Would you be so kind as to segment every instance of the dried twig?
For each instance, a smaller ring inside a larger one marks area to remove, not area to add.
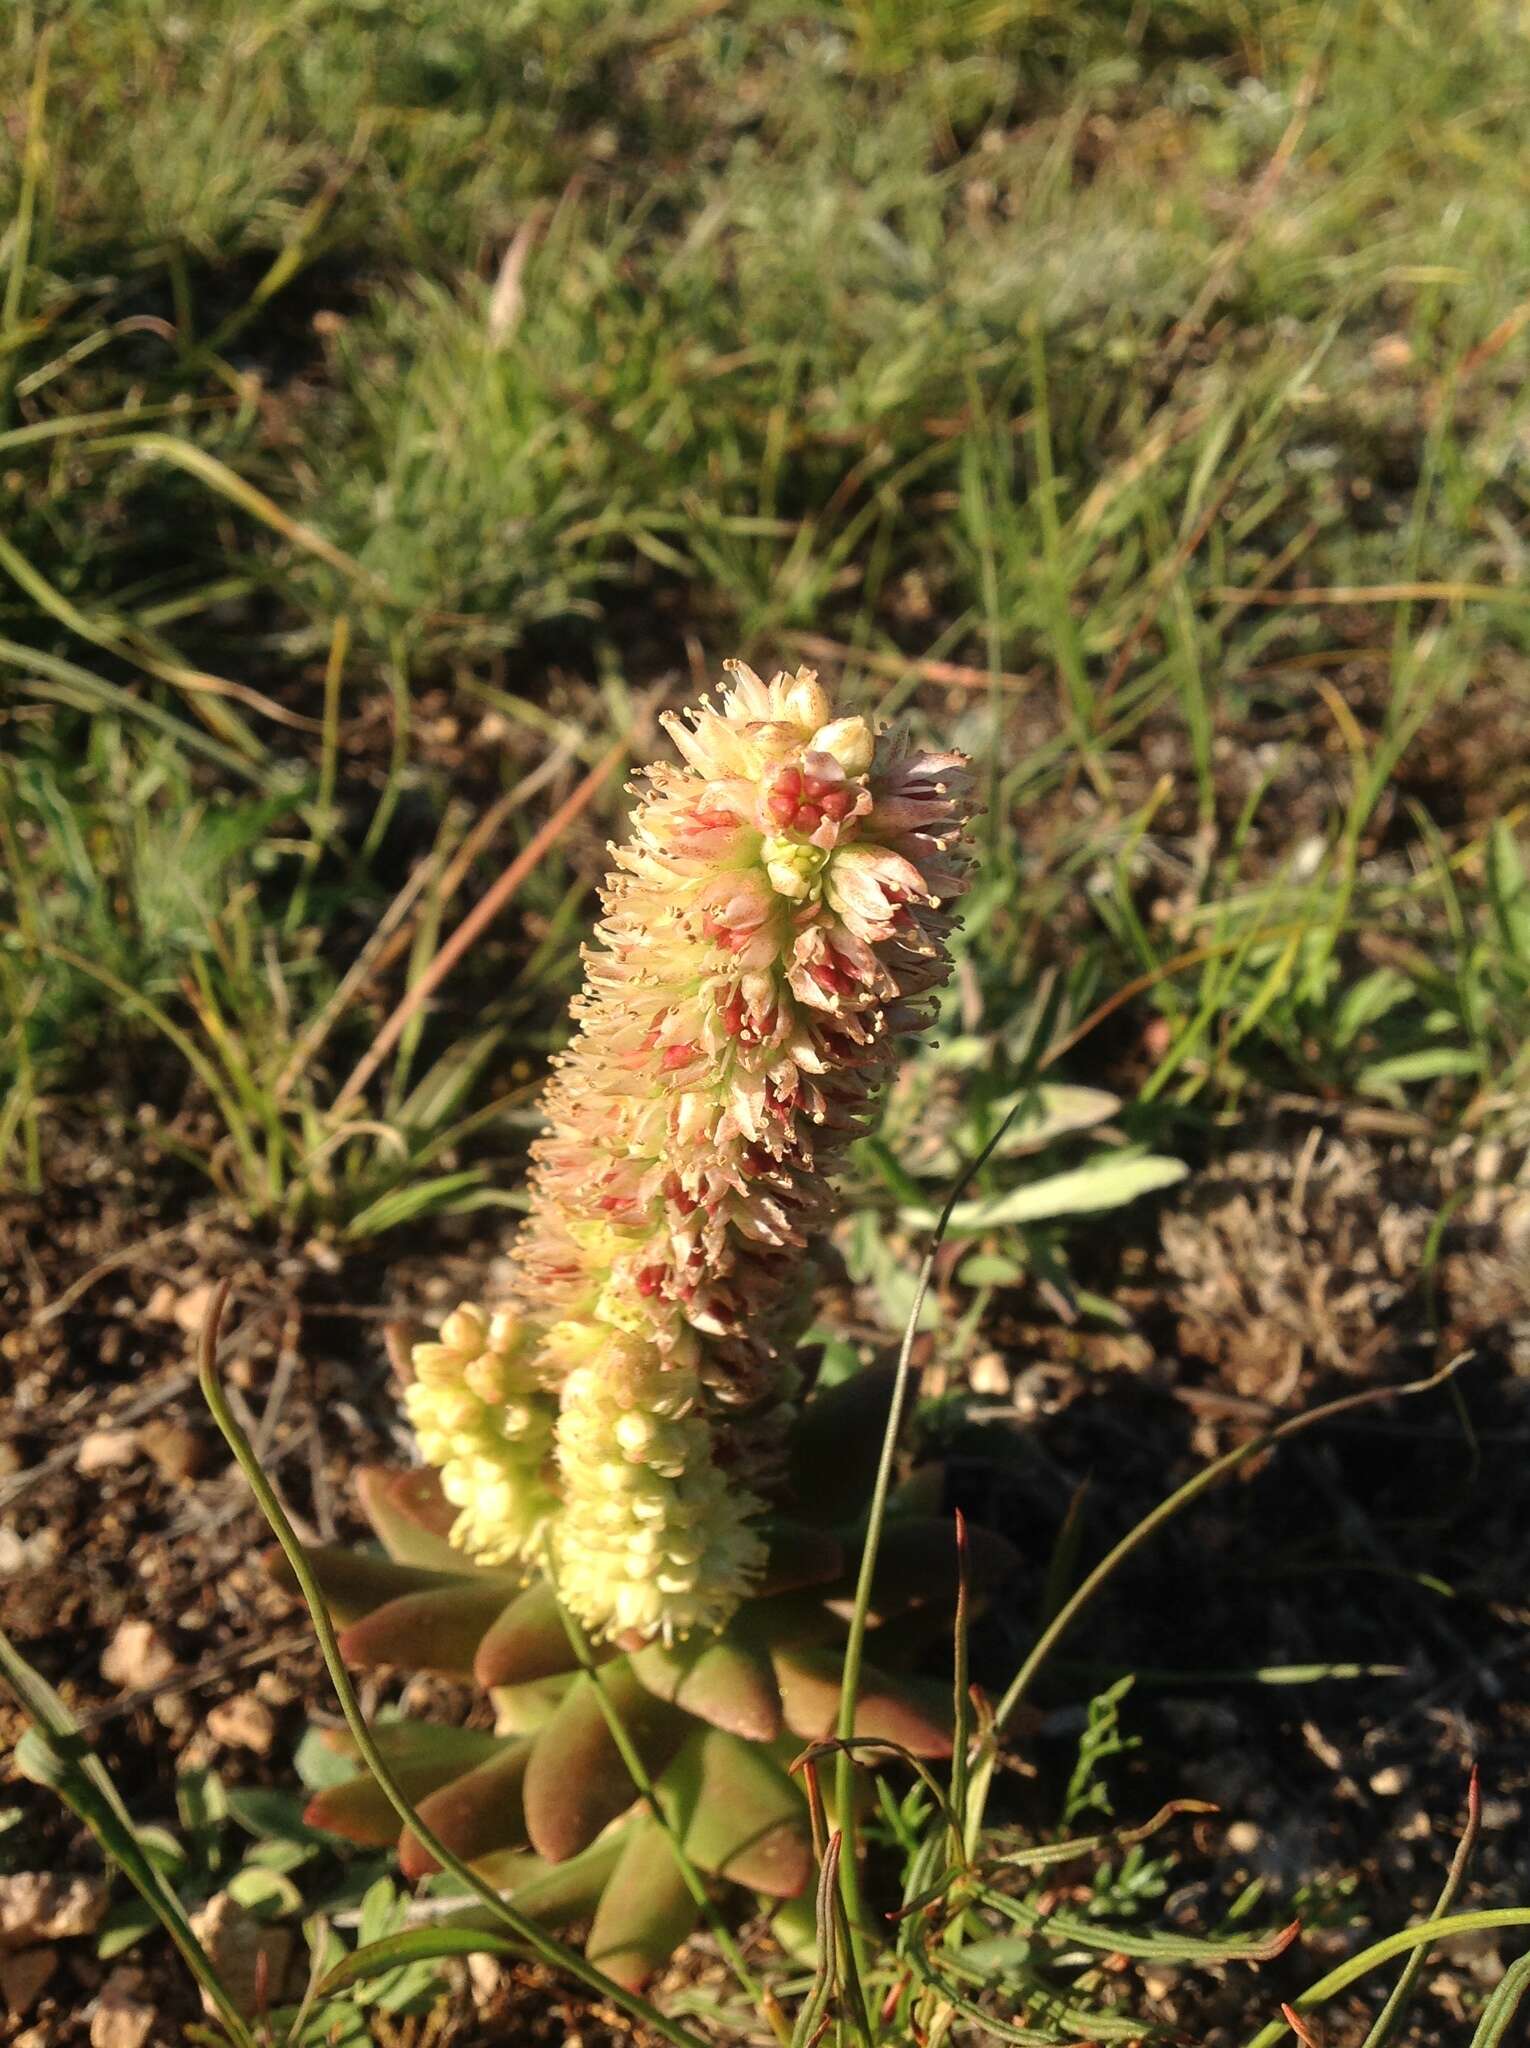
[[[612,769],[627,755],[629,740],[624,737],[613,744],[538,831],[475,908],[466,916],[392,1012],[338,1094],[330,1114],[335,1118],[362,1092],[414,1016],[559,839],[602,789]]]
[[[1029,693],[1035,689],[1039,677],[986,669],[933,658],[922,658],[854,646],[812,632],[788,632],[779,636],[784,644],[815,658],[855,664],[898,678],[911,673],[924,681],[963,688],[986,689],[992,687]]]

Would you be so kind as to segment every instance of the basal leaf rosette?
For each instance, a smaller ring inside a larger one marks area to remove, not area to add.
[[[835,1165],[862,1130],[900,1035],[927,1025],[966,868],[960,842],[971,810],[960,756],[916,751],[857,716],[838,718],[811,670],[766,682],[736,662],[721,698],[664,721],[681,759],[644,771],[627,843],[615,848],[569,1047],[556,1061],[545,1099],[547,1133],[534,1149],[528,1219],[513,1249],[515,1301],[493,1320],[463,1308],[418,1355],[408,1411],[458,1513],[449,1540],[483,1564],[553,1569],[565,1603],[595,1637],[636,1632],[667,1643],[722,1626],[767,1568],[759,1525],[796,1393],[791,1349],[809,1299],[803,1263],[833,1214]]]
[[[870,1371],[806,1403],[782,1443],[772,1498],[754,1536],[764,1554],[751,1592],[723,1625],[669,1645],[632,1629],[607,1636],[585,1671],[551,1582],[466,1558],[450,1538],[459,1512],[435,1471],[363,1471],[357,1487],[381,1549],[314,1548],[309,1557],[337,1621],[348,1662],[473,1679],[486,1690],[494,1725],[461,1729],[411,1718],[376,1722],[373,1731],[399,1782],[433,1832],[531,1915],[560,1926],[585,1925],[587,1954],[617,1980],[636,1987],[657,1970],[693,1927],[697,1913],[665,1835],[640,1797],[607,1722],[614,1711],[655,1786],[666,1821],[696,1869],[746,1888],[775,1913],[807,1891],[814,1867],[808,1809],[791,1760],[837,1728],[842,1656],[866,1509],[890,1391],[890,1376]],[[957,1566],[952,1521],[925,1511],[941,1476],[927,1467],[896,1498],[884,1529],[855,1729],[932,1759],[950,1754],[950,1685],[910,1674],[933,1644],[949,1638],[956,1606]],[[310,1800],[307,1822],[372,1847],[396,1843],[404,1875],[419,1879],[436,1867],[363,1769]],[[969,1540],[969,1598],[974,1605],[1015,1570],[1015,1556],[1000,1539],[975,1531]],[[327,1741],[353,1757],[347,1735],[329,1731]]]

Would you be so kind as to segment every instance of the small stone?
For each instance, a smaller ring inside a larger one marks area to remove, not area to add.
[[[17,1950],[42,1940],[59,1940],[93,1933],[103,1920],[107,1907],[107,1889],[100,1880],[86,1876],[66,1877],[44,1872],[20,1872],[0,1877],[0,1950]]]
[[[1238,1856],[1249,1856],[1257,1850],[1261,1839],[1260,1830],[1254,1823],[1245,1820],[1232,1823],[1226,1830],[1224,1840],[1229,1851]]]
[[[132,1464],[139,1454],[139,1432],[133,1429],[92,1431],[81,1440],[75,1455],[75,1471],[87,1477]]]
[[[169,1322],[174,1320],[176,1305],[180,1297],[177,1289],[170,1281],[162,1281],[154,1289],[141,1312],[143,1319],[161,1322]]]
[[[269,1706],[253,1693],[245,1693],[221,1702],[210,1710],[207,1716],[207,1727],[214,1740],[227,1747],[248,1749],[261,1756],[268,1754],[273,1746],[276,1730],[275,1719]]]
[[[204,1281],[180,1294],[172,1309],[172,1318],[179,1328],[191,1336],[199,1334],[216,1291],[216,1282]]]
[[[1407,337],[1399,333],[1392,333],[1381,337],[1371,346],[1370,357],[1373,364],[1377,369],[1388,371],[1399,371],[1408,368],[1414,360],[1414,349]]]
[[[1369,1780],[1370,1790],[1379,1797],[1389,1798],[1398,1796],[1406,1789],[1411,1781],[1411,1773],[1404,1768],[1395,1766],[1386,1766],[1372,1774]]]
[[[58,1952],[49,1946],[0,1955],[0,1993],[4,1999],[7,2011],[13,2019],[21,2019],[29,2011],[54,1973],[58,1963]]]
[[[156,1719],[166,1728],[173,1732],[187,1729],[193,1718],[189,1702],[184,1694],[172,1691],[158,1695],[152,1703],[152,1710]]]
[[[144,2048],[157,2017],[156,2010],[133,1995],[142,1981],[136,1971],[118,1970],[113,1973],[99,1995],[90,2024],[89,2038],[90,2048]]]
[[[176,1669],[176,1658],[149,1622],[132,1618],[121,1623],[101,1659],[100,1668],[103,1677],[111,1684],[125,1691],[134,1691],[155,1686],[170,1677]]]
[[[1012,1377],[999,1353],[987,1350],[972,1360],[968,1373],[969,1385],[974,1393],[989,1397],[1006,1398],[1011,1391]]]
[[[157,1419],[144,1425],[139,1433],[142,1448],[154,1465],[159,1477],[169,1483],[178,1483],[195,1477],[206,1462],[207,1440],[202,1434],[182,1424],[162,1419]]]
[[[283,2002],[287,1976],[293,1960],[294,1935],[284,1927],[265,1923],[225,1892],[219,1892],[191,1917],[191,1924],[239,2011],[251,2016]],[[218,2017],[216,2008],[203,1991],[203,2005],[209,2017]]]
[[[495,1957],[477,1951],[467,1957],[467,1971],[473,2003],[477,2010],[484,2011],[492,2005],[504,1981],[504,1973]]]

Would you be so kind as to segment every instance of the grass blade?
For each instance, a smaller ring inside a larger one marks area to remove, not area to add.
[[[164,1928],[198,1982],[217,2009],[236,2048],[255,2048],[255,2041],[169,1883],[140,1844],[132,1819],[104,1765],[86,1745],[81,1730],[58,1694],[0,1630],[0,1673],[32,1723],[15,1752],[15,1764],[27,1777],[53,1791],[90,1830],[109,1861],[122,1871]]]

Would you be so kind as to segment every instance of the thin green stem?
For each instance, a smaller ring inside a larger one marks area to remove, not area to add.
[[[1291,2002],[1291,2010],[1299,2013],[1314,2009],[1394,1957],[1459,1936],[1503,1928],[1530,1926],[1530,1908],[1506,1908],[1434,1918],[1385,1938],[1343,1963]],[[1284,2018],[1271,2021],[1247,2044],[1247,2048],[1275,2048],[1292,2028]]]
[[[217,1374],[218,1333],[229,1284],[225,1282],[209,1307],[199,1341],[199,1381],[206,1404],[235,1457],[292,1570],[311,1613],[318,1642],[344,1716],[359,1753],[400,1820],[442,1868],[479,1899],[505,1928],[550,1967],[566,1971],[593,1993],[656,2032],[677,2048],[707,2048],[700,2038],[666,2016],[642,1997],[622,1987],[579,1953],[547,1933],[520,1913],[439,1838],[408,1800],[372,1736],[352,1688],[325,1600],[303,1549],[229,1405]]]
[[[1024,1100],[1023,1094],[953,1183],[934,1228],[927,1253],[921,1265],[898,1356],[891,1401],[876,1472],[842,1666],[840,1703],[836,1731],[841,1745],[853,1743],[864,1644],[880,1544],[911,1373],[912,1352],[937,1255],[958,1202],[974,1176],[996,1148]],[[854,1760],[850,1747],[843,1746],[835,1761],[835,1809],[845,1848],[840,1865],[840,1890],[849,1926],[847,1963],[858,1981],[864,1977],[866,1962],[853,1797]],[[868,2014],[869,2037],[874,2039],[874,2022]]]
[[[985,1741],[985,1752],[972,1778],[973,1815],[969,1821],[969,1839],[983,1811],[997,1753],[997,1737],[1028,1694],[1029,1689],[1055,1647],[1116,1570],[1168,1522],[1257,1453],[1297,1433],[1351,1411],[1383,1401],[1426,1393],[1444,1385],[1470,1356],[1463,1353],[1431,1376],[1402,1386],[1365,1389],[1286,1420],[1239,1445],[1197,1473],[1138,1522],[1088,1574],[1039,1635],[998,1704]]]
[[[1481,1828],[1480,1776],[1474,1765],[1469,1782],[1467,1821],[1431,1918],[1438,1919],[1448,1914],[1458,1895],[1472,1857]],[[1411,1952],[1397,1983],[1367,2035],[1361,2048],[1383,2048],[1401,2015],[1426,1959],[1426,1951],[1421,1946]]]

